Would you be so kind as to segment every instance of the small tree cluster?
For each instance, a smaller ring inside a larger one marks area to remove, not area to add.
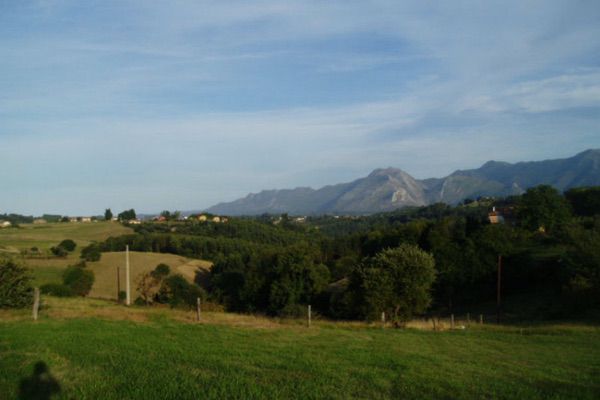
[[[50,250],[55,256],[60,257],[64,257],[68,256],[68,253],[74,251],[76,247],[76,243],[72,240],[70,239],[66,239],[62,241],[56,246],[53,247],[52,246]]]
[[[155,302],[169,304],[173,307],[179,307],[184,306],[191,307],[195,305],[198,297],[202,299],[206,299],[206,294],[203,289],[196,285],[188,282],[182,275],[178,274],[170,275],[170,267],[165,264],[159,264],[154,270],[146,273],[141,276],[137,288],[140,294],[139,301],[147,305]]]
[[[140,278],[137,289],[140,294],[141,300],[147,305],[151,304],[155,299],[162,284],[164,278],[168,276],[170,272],[170,267],[162,262],[152,271],[144,273]]]
[[[118,217],[119,221],[127,221],[136,219],[136,213],[134,209],[129,209],[131,210],[126,210],[118,214]]]
[[[10,260],[0,260],[0,308],[22,308],[31,305],[33,300],[33,288],[31,284],[31,277],[26,269],[22,267]]]

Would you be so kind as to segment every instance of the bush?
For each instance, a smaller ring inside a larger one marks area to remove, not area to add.
[[[157,300],[168,303],[173,307],[177,307],[186,306],[190,308],[195,306],[198,297],[205,301],[206,297],[206,292],[201,288],[194,284],[190,284],[181,274],[177,274],[168,277],[164,280],[161,288],[157,296]]]
[[[152,277],[156,278],[157,279],[161,279],[169,275],[170,271],[170,267],[167,264],[161,263],[151,272]]]
[[[70,239],[66,239],[62,241],[61,241],[58,246],[63,248],[69,252],[70,252],[74,251],[76,247],[76,243],[72,240]]]
[[[31,305],[33,301],[33,288],[31,285],[31,278],[26,269],[9,260],[0,261],[0,308],[22,308]]]
[[[82,256],[80,257],[86,261],[94,262],[95,261],[99,261],[101,258],[101,253],[100,248],[97,244],[93,243],[82,249],[81,255]]]
[[[63,275],[63,283],[71,289],[74,295],[82,296],[86,296],[92,288],[95,279],[93,271],[85,269],[85,264],[76,265],[67,267]]]
[[[64,284],[49,283],[41,286],[40,289],[41,293],[54,296],[61,297],[70,297],[74,296],[73,290],[68,286]]]
[[[118,301],[120,302],[124,302],[126,300],[127,294],[126,296],[126,291],[121,290],[118,294]]]
[[[64,248],[60,246],[55,246],[50,249],[52,253],[53,254],[58,257],[65,257],[68,255],[68,251]]]

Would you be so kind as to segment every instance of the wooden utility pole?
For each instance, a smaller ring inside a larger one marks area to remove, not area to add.
[[[129,247],[130,246],[126,245],[126,304],[128,307],[131,303],[130,282],[130,273],[129,252]]]
[[[500,323],[501,315],[501,286],[502,264],[502,256],[498,255],[497,281],[497,321],[498,325]]]
[[[201,317],[201,301],[200,297],[197,297],[197,321],[200,321]]]
[[[33,312],[33,320],[37,322],[40,300],[40,291],[38,287],[34,287],[34,293]]]
[[[117,298],[116,296],[117,302],[121,303],[120,302],[120,298],[119,298],[121,290],[120,283],[120,268],[121,267],[117,266]]]

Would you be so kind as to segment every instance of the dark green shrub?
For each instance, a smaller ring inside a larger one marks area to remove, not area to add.
[[[167,264],[161,263],[151,272],[152,277],[156,278],[157,279],[161,279],[169,275],[170,271],[170,267]]]
[[[70,297],[74,296],[73,290],[68,285],[62,284],[49,283],[41,286],[40,289],[41,293],[58,297]]]
[[[70,252],[74,251],[76,247],[76,243],[72,240],[70,239],[66,239],[62,241],[61,241],[59,245],[58,246],[63,248],[69,252]]]
[[[68,255],[68,251],[62,247],[60,246],[55,246],[50,249],[52,253],[53,254],[58,257],[65,257]]]
[[[99,261],[101,258],[101,254],[100,249],[98,245],[94,243],[93,243],[82,249],[81,256],[81,258],[85,260],[86,261],[94,262],[95,261]]]
[[[31,278],[26,269],[9,260],[0,261],[0,308],[22,308],[31,305],[33,301],[33,288],[31,285]]]
[[[147,305],[146,301],[141,297],[137,297],[134,301],[134,305],[139,306],[143,306]]]
[[[124,302],[126,299],[126,291],[121,290],[118,294],[118,301],[120,302]]]
[[[190,308],[195,306],[199,296],[203,301],[206,297],[206,292],[198,286],[190,283],[180,274],[175,275],[172,275],[164,279],[162,286],[157,296],[157,301],[160,302],[167,303],[173,307],[184,307],[186,306]]]
[[[82,296],[86,296],[91,289],[94,282],[94,275],[93,271],[85,269],[83,266],[80,265],[68,266],[63,275],[63,281],[66,286],[70,287],[74,295]]]

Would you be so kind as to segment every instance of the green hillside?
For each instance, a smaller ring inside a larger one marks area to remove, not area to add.
[[[212,264],[206,261],[189,259],[178,255],[155,253],[130,252],[130,262],[131,288],[133,291],[132,298],[135,299],[139,295],[136,290],[137,284],[140,278],[144,273],[152,271],[159,264],[163,263],[169,265],[172,273],[177,273],[181,274],[193,283],[197,272],[200,269],[207,271]],[[103,253],[100,261],[87,263],[88,268],[95,272],[95,281],[89,296],[95,298],[116,299],[117,293],[117,267],[120,267],[120,275],[121,289],[124,290],[125,274],[125,252],[110,252]]]

